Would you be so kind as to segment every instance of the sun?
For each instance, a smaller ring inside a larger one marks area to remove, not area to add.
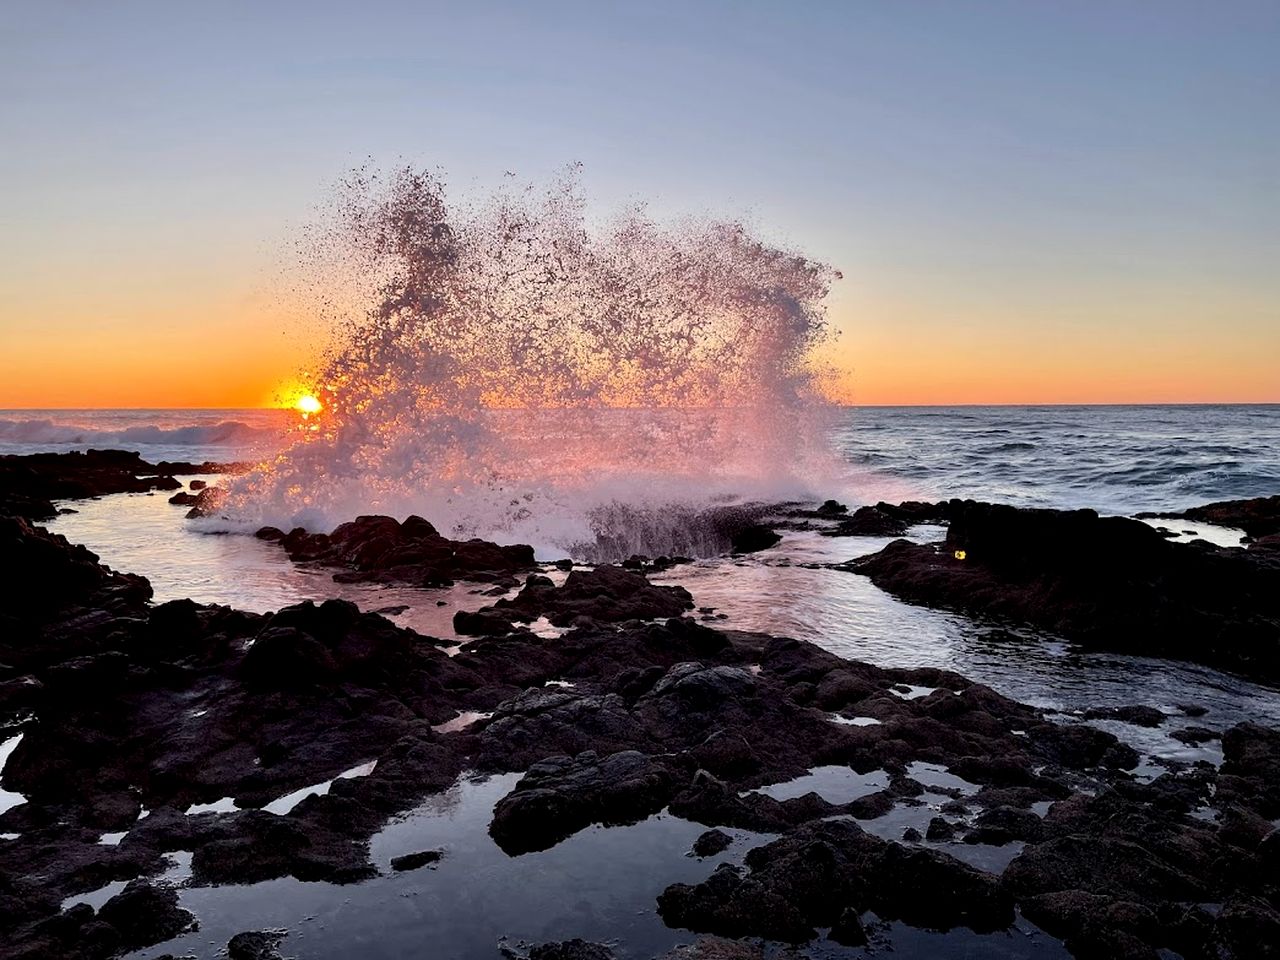
[[[315,396],[308,394],[304,394],[295,401],[294,408],[306,415],[314,414],[320,412],[323,408],[322,404]]]

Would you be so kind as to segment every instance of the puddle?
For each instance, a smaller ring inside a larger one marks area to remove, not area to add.
[[[882,769],[860,774],[846,766],[829,765],[817,767],[804,775],[789,781],[763,786],[747,793],[760,793],[778,800],[792,799],[813,792],[829,802],[838,805],[847,803],[885,788],[889,782],[888,776]]]
[[[463,730],[479,721],[487,719],[493,716],[492,712],[464,711],[445,722],[432,727],[433,731],[440,733],[449,733]]]
[[[109,845],[114,846],[119,845],[123,838],[127,835],[127,831],[115,833],[105,833],[100,836],[97,843],[101,845]]]
[[[336,777],[330,780],[300,789],[277,799],[265,805],[263,809],[271,813],[282,815],[286,814],[305,798],[312,795],[323,795],[328,793],[335,779],[353,779],[369,775],[375,769],[377,760],[366,762],[341,773]]]
[[[856,726],[868,726],[881,725],[882,721],[873,717],[857,716],[851,717],[838,714],[830,714],[828,718],[831,722],[841,725]]]
[[[285,954],[317,960],[402,958],[407,955],[448,957],[452,960],[494,960],[499,939],[536,943],[580,937],[589,940],[619,940],[627,945],[626,956],[650,957],[692,940],[691,932],[666,928],[655,912],[656,897],[670,882],[700,883],[722,862],[738,862],[748,849],[774,838],[734,829],[735,843],[724,853],[701,860],[686,855],[705,827],[662,813],[627,827],[590,827],[546,851],[510,858],[487,835],[494,804],[514,788],[520,773],[481,779],[464,778],[372,837],[369,856],[382,873],[366,883],[342,886],[286,878],[249,885],[180,889],[181,904],[199,917],[200,930],[130,955],[137,959],[190,953],[202,958],[225,956],[225,943],[237,932],[254,929],[288,929]],[[393,857],[428,849],[444,850],[436,869],[396,873],[388,867]]]
[[[568,632],[572,628],[564,627],[560,627],[552,624],[549,619],[544,616],[538,618],[527,625],[529,630],[538,637],[546,639],[553,639],[558,638]]]
[[[78,903],[87,903],[96,911],[111,898],[123,891],[128,881],[121,880],[111,882],[97,889],[84,894],[73,895],[63,900],[62,905],[63,911]]]
[[[225,797],[209,803],[197,804],[188,807],[184,812],[188,816],[207,813],[230,813],[238,810],[233,797]]]
[[[933,693],[940,688],[934,687],[922,686],[907,684],[897,684],[889,688],[889,692],[902,699],[907,700],[912,700],[925,697]]]
[[[913,762],[907,766],[907,776],[918,781],[926,787],[935,787],[950,791],[958,791],[963,795],[972,795],[980,791],[980,786],[951,773],[944,765],[922,762]]]

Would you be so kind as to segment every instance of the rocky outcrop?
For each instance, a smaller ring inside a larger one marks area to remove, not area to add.
[[[223,473],[243,469],[241,464],[166,462],[152,464],[144,461],[138,453],[116,450],[77,452],[0,456],[0,516],[14,516],[39,521],[53,518],[59,512],[54,501],[84,499],[125,492],[141,493],[179,489],[182,485],[174,476],[196,473]]]
[[[545,615],[553,625],[566,626],[588,621],[614,623],[632,620],[651,620],[678,617],[694,606],[692,596],[683,587],[652,585],[643,573],[611,565],[603,565],[592,569],[576,569],[570,572],[564,583],[558,587],[547,577],[535,575],[528,578],[517,596],[503,599],[474,613],[464,612],[455,615],[454,626],[461,633],[474,634],[500,630],[503,624],[527,623]]]
[[[1280,533],[1280,495],[1240,500],[1220,501],[1188,509],[1179,513],[1151,513],[1138,515],[1145,518],[1183,519],[1226,527],[1242,529],[1250,539],[1260,540]]]
[[[899,540],[873,555],[849,562],[842,568],[869,576],[875,584],[909,601],[1026,623],[1089,646],[1204,662],[1269,680],[1280,677],[1280,554],[1215,547],[1204,542],[1172,543],[1138,520],[1099,516],[1094,512],[1026,509],[968,501],[952,501],[948,509],[949,527],[945,543],[922,545]]]
[[[247,883],[282,877],[350,884],[376,875],[368,843],[388,820],[453,785],[464,771],[524,774],[496,807],[489,832],[511,854],[545,848],[592,824],[626,824],[662,811],[713,828],[769,832],[773,837],[738,840],[747,855],[663,891],[657,907],[671,925],[724,936],[864,942],[863,912],[929,929],[1004,929],[1018,908],[1083,956],[1139,956],[1164,947],[1188,957],[1253,957],[1274,931],[1278,900],[1280,733],[1248,723],[1222,731],[1223,766],[1185,765],[1144,784],[1129,775],[1139,756],[1109,733],[1009,699],[956,673],[931,668],[887,669],[844,659],[806,642],[709,628],[684,616],[688,596],[621,568],[574,569],[562,587],[534,576],[514,599],[493,604],[477,636],[449,657],[436,642],[342,601],[298,604],[267,615],[178,601],[151,607],[145,581],[113,573],[89,553],[20,520],[0,526],[0,562],[25,577],[6,585],[1,682],[0,727],[23,731],[4,771],[3,787],[27,800],[0,815],[0,832],[20,835],[0,845],[0,941],[13,956],[108,957],[143,937],[143,913],[158,931],[185,922],[153,878],[172,851],[192,851],[192,884]],[[420,525],[382,519],[349,537],[301,540],[352,572],[372,572],[388,557],[374,527],[396,544],[439,537]],[[810,792],[781,799],[765,789],[815,770],[877,782],[848,800]],[[862,825],[929,802],[946,826],[901,843],[874,837]],[[954,858],[978,844],[1025,844],[1001,877]],[[105,917],[60,902],[118,880],[138,883]],[[493,574],[493,553],[478,548],[453,554],[458,578]],[[308,796],[283,815],[264,809],[272,800],[328,779],[329,793]],[[916,763],[939,765],[972,785],[965,789],[928,786]],[[560,636],[540,636],[519,626],[541,616],[566,627]],[[226,813],[184,811],[228,796],[236,806]],[[1165,722],[1148,711],[1114,713],[1124,722]],[[831,722],[838,713],[879,720],[861,727]],[[471,725],[436,729],[463,712],[481,717]],[[372,759],[377,764],[357,778],[338,775]],[[422,851],[400,867],[427,865],[432,851]],[[116,846],[97,841],[107,831],[125,834]],[[979,537],[969,542],[980,561],[989,545]],[[904,700],[903,685],[933,691]],[[1218,917],[1200,907],[1223,903]]]
[[[430,586],[448,585],[457,579],[515,584],[515,575],[534,566],[534,552],[528,545],[503,546],[477,539],[456,542],[439,534],[435,527],[421,517],[411,516],[402,523],[385,516],[363,516],[338,526],[329,534],[310,533],[300,528],[287,533],[267,526],[256,533],[260,539],[281,544],[292,560],[340,568],[333,578],[341,582],[367,581]]]

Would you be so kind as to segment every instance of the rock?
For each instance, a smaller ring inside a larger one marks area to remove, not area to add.
[[[458,541],[445,538],[425,519],[412,515],[402,523],[385,516],[362,516],[336,527],[330,534],[313,534],[299,528],[286,534],[269,527],[258,532],[259,538],[280,543],[293,561],[323,564],[341,569],[335,578],[347,582],[405,583],[416,586],[441,586],[462,578],[481,582],[512,581],[515,575],[535,567],[533,549],[526,545],[502,546],[477,539]]]
[[[1190,726],[1170,732],[1169,737],[1190,746],[1195,746],[1221,738],[1220,732],[1207,728],[1195,726]]]
[[[815,927],[831,927],[848,921],[845,911],[873,910],[877,915],[935,929],[966,925],[976,930],[1002,929],[1014,920],[1012,905],[996,880],[932,849],[903,847],[874,838],[849,821],[810,822],[747,855],[748,872],[723,864],[707,880],[697,885],[673,884],[659,898],[659,910],[667,924],[727,936],[756,936],[796,943],[813,938]]]
[[[408,854],[392,858],[390,864],[392,869],[399,872],[416,870],[424,866],[436,864],[444,854],[439,850],[428,850]]]
[[[781,540],[781,536],[771,528],[760,524],[752,524],[735,531],[730,542],[731,552],[737,554],[756,552],[766,549],[775,545]]]
[[[544,944],[534,947],[529,954],[529,960],[614,960],[614,953],[602,944],[588,942],[576,938],[572,940]]]
[[[59,513],[52,501],[83,499],[116,493],[179,489],[181,485],[172,475],[186,471],[190,464],[148,463],[135,452],[89,450],[79,452],[0,456],[0,516],[14,516],[34,520],[50,519]],[[211,472],[227,472],[239,466],[230,464],[201,464]]]
[[[179,907],[178,893],[170,887],[153,885],[144,881],[135,880],[128,884],[123,891],[110,899],[98,910],[97,917],[112,926],[119,936],[120,942],[126,949],[138,949],[171,939],[196,926],[195,917],[189,912]]]
[[[1216,525],[1241,529],[1251,538],[1263,538],[1280,532],[1280,495],[1242,500],[1224,501],[1212,503],[1171,514],[1139,514],[1140,518],[1166,517],[1172,519],[1184,519]]]
[[[852,908],[846,908],[839,916],[828,933],[828,939],[847,947],[860,947],[868,944],[868,937],[859,912]]]
[[[239,933],[232,937],[227,946],[228,960],[282,960],[278,947],[287,934],[275,931],[250,931]]]
[[[1160,726],[1165,721],[1165,714],[1157,708],[1141,705],[1127,705],[1119,707],[1097,708],[1088,709],[1084,715],[1085,719],[1095,719],[1116,720],[1139,726],[1152,728]]]
[[[838,536],[869,536],[873,537],[900,536],[906,532],[910,525],[906,519],[892,515],[876,506],[864,506],[859,508],[849,517],[841,521],[833,531],[829,531],[829,535]]]
[[[914,827],[908,827],[903,831],[902,840],[909,843],[917,843],[921,841],[923,837],[919,830]]]
[[[633,620],[648,620],[680,616],[694,606],[691,595],[683,587],[651,585],[644,574],[609,565],[603,565],[591,570],[574,569],[559,588],[543,577],[530,577],[517,597],[502,600],[473,614],[455,616],[455,629],[469,633],[499,633],[498,623],[527,622],[544,615],[556,626],[571,626],[580,619],[611,623]]]
[[[869,576],[878,586],[910,601],[1031,624],[1091,647],[1204,662],[1262,679],[1280,679],[1280,637],[1273,626],[1280,618],[1280,557],[1265,551],[1219,548],[1200,541],[1187,544],[1168,542],[1144,522],[1117,517],[1101,517],[1091,510],[1065,511],[1020,508],[968,501],[950,501],[948,535],[943,545],[920,545],[898,539],[878,553],[842,564],[841,568]]]
[[[511,792],[496,804],[489,833],[509,856],[545,849],[594,822],[609,825],[635,822],[660,811],[673,797],[677,785],[671,771],[662,763],[636,751],[623,751],[600,759],[593,750],[574,757],[553,757],[532,766]]]
[[[692,850],[695,856],[702,858],[713,856],[723,851],[733,844],[733,838],[728,834],[716,828],[703,833],[695,840]]]
[[[933,817],[928,824],[925,836],[927,840],[935,842],[944,842],[953,839],[956,833],[954,825],[943,817]]]

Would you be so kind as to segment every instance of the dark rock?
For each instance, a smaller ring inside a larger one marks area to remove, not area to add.
[[[841,521],[835,529],[828,533],[835,536],[869,536],[873,537],[900,536],[905,533],[911,524],[906,519],[892,515],[875,506],[864,506],[859,508],[849,517]]]
[[[926,840],[937,842],[948,841],[954,838],[956,832],[955,827],[951,822],[942,817],[933,817],[928,825],[925,836]]]
[[[408,854],[392,858],[390,862],[391,868],[396,871],[409,871],[437,863],[443,855],[441,850],[428,850]]]
[[[312,534],[300,529],[282,535],[271,527],[258,532],[260,538],[280,543],[294,562],[310,562],[341,568],[336,578],[346,582],[368,581],[429,586],[447,585],[460,578],[483,582],[512,581],[515,575],[535,567],[533,549],[527,545],[501,546],[477,539],[458,541],[445,538],[425,519],[412,515],[402,523],[385,516],[362,516],[336,527],[330,534]]]
[[[1280,532],[1280,495],[1242,500],[1222,501],[1188,509],[1180,513],[1162,514],[1140,514],[1139,517],[1150,518],[1163,517],[1173,519],[1184,519],[1216,525],[1242,529],[1250,538],[1263,538]]]
[[[48,520],[58,513],[53,501],[83,499],[125,492],[142,493],[157,490],[175,490],[182,485],[172,477],[184,467],[191,465],[145,462],[137,452],[89,450],[85,452],[51,453],[0,456],[0,516],[17,516],[32,520]],[[224,472],[237,465],[203,464],[211,472]]]
[[[602,759],[592,750],[573,757],[553,757],[531,766],[512,792],[497,803],[489,832],[504,851],[512,855],[545,849],[594,822],[610,825],[636,822],[662,810],[674,794],[677,785],[671,771],[661,762],[635,751],[618,752]]]
[[[1221,738],[1221,733],[1211,729],[1195,726],[1190,726],[1170,732],[1170,737],[1190,746],[1195,746]]]
[[[880,587],[910,601],[1028,623],[1092,647],[1200,661],[1265,679],[1280,677],[1280,558],[1268,552],[1214,547],[1204,542],[1170,543],[1141,521],[1101,516],[1090,510],[1068,511],[1019,508],[967,501],[950,502],[948,536],[944,545],[919,545],[898,539],[876,554],[851,561],[841,568],[868,575]]]
[[[741,528],[733,533],[730,543],[731,552],[737,554],[756,552],[766,549],[775,545],[781,540],[781,536],[771,528],[760,524],[755,524]]]
[[[232,937],[227,946],[228,960],[282,960],[278,947],[285,936],[283,932],[269,931],[249,931],[239,933]]]
[[[844,946],[853,947],[867,946],[868,937],[859,912],[851,908],[847,908],[840,915],[827,934],[829,939]]]
[[[191,913],[179,907],[178,893],[172,888],[135,880],[127,885],[124,890],[107,901],[97,912],[98,919],[110,924],[118,934],[121,945],[128,949],[138,949],[171,939],[196,926],[195,918]]]
[[[659,910],[667,924],[728,936],[756,936],[798,943],[813,938],[815,927],[831,927],[845,920],[846,911],[872,910],[882,917],[942,931],[961,924],[980,930],[1002,929],[1013,921],[1012,904],[995,879],[932,849],[903,847],[874,838],[847,820],[813,822],[747,854],[749,873],[725,864],[700,885],[674,884],[659,897]]]
[[[614,953],[603,945],[576,939],[566,941],[549,943],[536,946],[529,952],[529,960],[614,960]]]
[[[499,623],[528,622],[545,615],[556,626],[570,626],[581,619],[602,622],[615,622],[679,617],[694,606],[691,595],[683,587],[651,585],[644,574],[609,565],[603,565],[591,570],[573,570],[559,588],[543,577],[530,577],[517,597],[502,600],[473,614],[455,615],[455,630],[468,633],[500,633]]]
[[[729,847],[733,842],[733,838],[722,830],[713,829],[705,832],[698,837],[693,844],[692,851],[695,856],[702,858],[716,855]]]
[[[1160,726],[1165,721],[1165,714],[1157,708],[1141,705],[1126,705],[1121,707],[1093,708],[1087,710],[1084,715],[1085,719],[1095,719],[1116,720],[1139,726],[1152,728]]]

